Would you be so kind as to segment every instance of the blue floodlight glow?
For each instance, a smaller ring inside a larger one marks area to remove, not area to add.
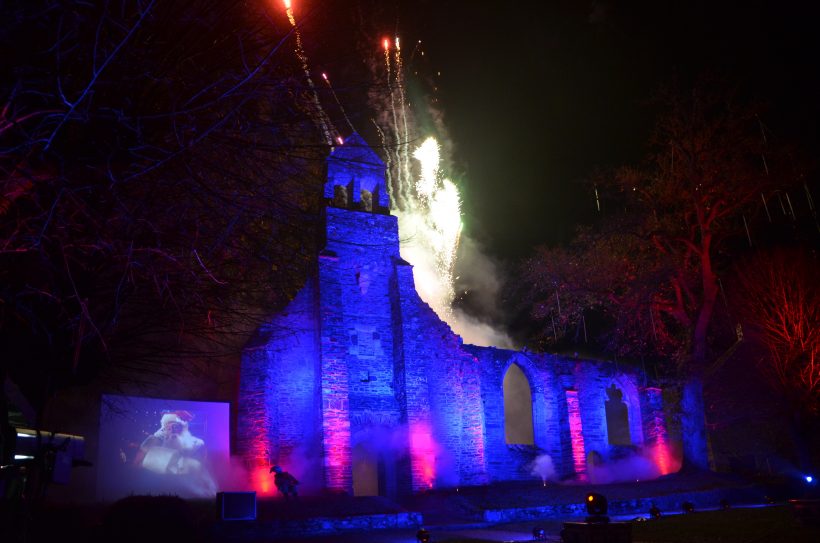
[[[811,483],[812,483],[814,479],[813,478],[811,475],[806,475],[805,477],[805,481],[810,484]]]

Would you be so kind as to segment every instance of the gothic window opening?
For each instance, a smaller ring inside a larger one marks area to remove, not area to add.
[[[361,189],[361,201],[362,209],[366,211],[373,211],[373,200],[372,193],[365,189]]]
[[[336,185],[334,188],[333,206],[340,208],[348,208],[348,201],[347,188],[342,185]]]
[[[623,400],[623,392],[613,384],[606,389],[607,397],[605,404],[606,418],[608,441],[609,445],[632,445],[629,425],[628,406]]]
[[[396,434],[395,429],[382,426],[369,426],[354,435],[351,451],[352,484],[354,496],[382,496],[395,497],[397,490],[397,460],[396,451],[388,445]]]
[[[512,364],[507,371],[503,380],[504,416],[505,440],[507,444],[515,444],[534,445],[534,438],[532,412],[533,410],[531,389],[528,379],[518,365]]]

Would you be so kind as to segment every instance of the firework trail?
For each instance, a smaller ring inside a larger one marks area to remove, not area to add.
[[[335,91],[332,86],[330,81],[326,73],[322,73],[322,76],[328,87],[335,101],[341,112],[351,131],[352,132],[356,132],[356,131],[352,123],[340,101]],[[337,141],[342,137],[338,136]],[[341,140],[339,143],[342,144]]]
[[[300,61],[310,90],[310,94],[316,113],[317,118],[315,121],[319,126],[323,133],[327,144],[332,146],[334,141],[330,131],[332,125],[319,100],[317,92],[311,76],[308,64],[308,60],[302,45],[301,34],[297,25],[290,0],[283,0],[288,19],[294,30],[296,39],[296,47],[295,52]],[[336,132],[334,128],[332,132]]]
[[[421,42],[417,42],[408,62],[403,57],[400,40],[396,38],[391,52],[391,41],[385,38],[380,45],[383,49],[382,68],[377,56],[371,67],[379,80],[386,76],[387,86],[370,93],[370,107],[381,114],[373,122],[383,145],[392,214],[398,218],[401,257],[412,264],[417,293],[465,342],[509,348],[514,346],[506,333],[479,319],[452,307],[455,297],[455,264],[462,237],[461,203],[458,188],[442,173],[442,147],[436,139],[421,131],[414,110],[434,125],[436,134],[446,134],[439,111],[428,105],[424,111],[415,110],[408,100],[406,70],[413,70],[412,59],[418,51],[422,57]],[[495,265],[480,249],[474,240],[464,237],[464,245],[459,255],[468,261],[467,284],[486,290],[476,298],[489,309],[482,315],[490,315],[496,308],[495,296],[501,282]]]
[[[390,46],[390,42],[386,37],[383,42],[387,85],[390,103],[390,110],[392,117],[391,127],[393,132],[393,148],[386,148],[387,163],[388,171],[388,184],[390,188],[391,195],[395,194],[395,204],[399,209],[403,209],[406,204],[403,191],[401,189],[400,175],[393,179],[392,165],[394,161],[391,152],[395,154],[395,163],[399,168],[401,164],[399,123],[397,115],[391,64]]]
[[[395,39],[396,86],[399,92],[399,98],[403,132],[403,137],[402,141],[398,142],[397,153],[400,153],[402,157],[402,164],[404,168],[404,175],[406,179],[411,178],[409,144],[410,140],[408,127],[407,116],[408,106],[406,98],[404,79],[404,70],[402,60],[400,42],[398,35]]]
[[[374,121],[386,150],[389,189],[393,214],[398,218],[401,241],[400,250],[403,258],[412,264],[416,286],[420,296],[444,321],[453,322],[452,304],[455,297],[453,273],[461,227],[460,198],[455,184],[442,176],[440,146],[433,136],[425,138],[422,143],[411,150],[411,142],[422,139],[414,133],[415,123],[412,110],[407,99],[401,43],[398,37],[392,42],[388,38],[382,41],[384,71],[387,81],[386,95],[379,97],[384,108],[388,110],[379,123]]]

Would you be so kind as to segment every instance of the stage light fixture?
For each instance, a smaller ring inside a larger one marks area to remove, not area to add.
[[[720,505],[721,509],[726,510],[730,509],[730,505],[728,500],[724,498],[720,500]]]
[[[693,513],[694,511],[694,504],[691,502],[682,502],[682,508],[685,514],[686,513]]]
[[[533,529],[533,540],[538,541],[545,541],[546,539],[546,532],[544,528],[540,526],[535,526]]]
[[[588,515],[585,522],[592,523],[610,522],[607,513],[608,508],[606,499],[603,495],[595,493],[588,493],[585,502]]]
[[[661,518],[661,513],[660,509],[655,505],[657,504],[652,503],[652,505],[649,511],[650,517],[653,519],[657,519]]]
[[[429,543],[431,540],[431,533],[426,530],[422,528],[418,532],[417,531],[416,538],[419,543]]]
[[[804,478],[806,482],[806,483],[810,484],[813,483],[814,479],[813,476],[809,475],[806,475]]]

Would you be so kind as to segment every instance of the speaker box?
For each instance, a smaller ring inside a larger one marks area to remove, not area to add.
[[[217,495],[217,507],[220,520],[256,520],[256,492],[219,492]]]

